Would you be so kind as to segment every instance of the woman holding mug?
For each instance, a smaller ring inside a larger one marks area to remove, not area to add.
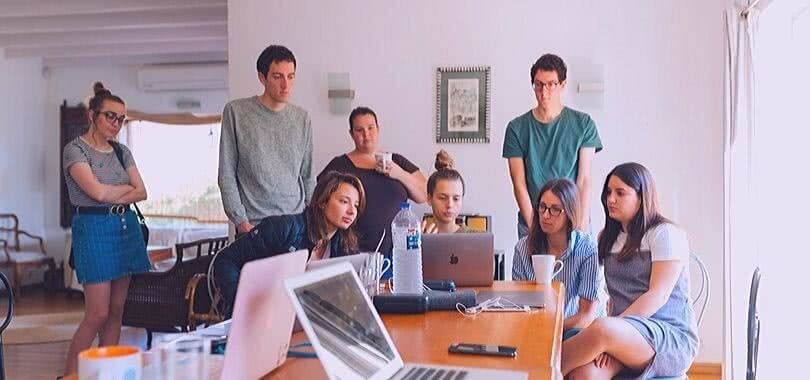
[[[636,163],[625,163],[616,167],[607,175],[600,198],[606,214],[605,226],[599,236],[599,259],[604,265],[607,286],[611,301],[610,317],[599,319],[575,336],[563,343],[562,373],[573,378],[612,378],[620,374],[643,379],[654,377],[684,376],[697,352],[699,342],[693,309],[689,297],[689,245],[685,233],[660,213],[655,185],[652,176],[644,166]]]
[[[327,172],[333,170],[351,174],[359,178],[365,188],[367,197],[367,212],[358,218],[356,228],[359,235],[359,250],[368,252],[375,251],[382,235],[386,233],[379,250],[386,256],[391,256],[392,247],[391,232],[391,223],[395,215],[399,212],[401,203],[410,199],[417,203],[423,203],[426,199],[426,178],[416,166],[403,156],[395,153],[389,155],[379,149],[379,126],[375,112],[366,106],[353,109],[349,117],[349,133],[356,148],[348,153],[333,158],[318,176],[319,180]]]
[[[126,106],[123,100],[106,89],[99,81],[93,85],[94,94],[88,104],[89,130],[66,145],[63,151],[63,168],[70,201],[75,211],[72,221],[72,253],[79,282],[83,285],[85,304],[85,314],[72,339],[68,353],[65,371],[68,375],[76,373],[78,352],[90,347],[95,337],[99,336],[99,346],[117,345],[120,337],[123,310],[131,274],[148,271],[150,266],[143,235],[135,213],[130,209],[130,204],[147,199],[146,190],[130,150],[126,146],[113,142],[126,119]],[[122,152],[123,164],[119,160],[111,144],[117,144]]]
[[[580,206],[577,186],[568,179],[553,179],[546,183],[541,189],[534,208],[534,215],[528,235],[517,242],[513,259],[512,280],[535,280],[535,273],[532,263],[531,255],[551,255],[557,260],[561,260],[563,267],[556,277],[565,285],[566,291],[564,330],[564,337],[567,338],[580,329],[588,326],[596,317],[605,315],[605,305],[600,296],[603,285],[603,272],[598,263],[596,244],[588,234],[574,228],[574,221],[579,220]]]

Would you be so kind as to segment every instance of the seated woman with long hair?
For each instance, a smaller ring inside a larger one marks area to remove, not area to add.
[[[686,373],[696,354],[699,342],[693,310],[689,298],[689,246],[685,233],[660,213],[655,185],[652,176],[644,166],[636,163],[626,163],[618,166],[609,173],[603,187],[601,199],[606,215],[605,226],[599,237],[599,257],[605,268],[606,283],[611,300],[610,317],[597,319],[591,325],[562,344],[562,373],[572,379],[587,378],[612,378],[618,375],[640,378],[682,376]]]
[[[436,155],[434,166],[437,171],[428,178],[427,185],[427,196],[428,204],[432,207],[433,217],[433,222],[423,222],[423,233],[463,233],[474,232],[467,227],[457,224],[456,220],[460,213],[463,203],[463,199],[465,192],[465,184],[461,175],[455,168],[455,162],[446,151],[442,149]]]
[[[588,326],[595,318],[606,315],[604,301],[600,296],[603,285],[603,273],[598,263],[596,244],[591,236],[574,228],[580,216],[580,205],[577,186],[568,179],[552,179],[540,189],[540,195],[533,208],[534,214],[528,235],[517,242],[513,259],[512,280],[535,280],[535,274],[530,255],[550,254],[563,262],[563,268],[555,278],[564,284],[566,291],[564,330],[564,338],[584,327]]]
[[[358,178],[350,174],[330,172],[323,175],[316,186],[310,203],[302,213],[266,217],[248,233],[218,253],[214,259],[214,277],[216,285],[221,292],[225,306],[225,315],[229,318],[233,308],[241,269],[244,264],[251,261],[303,249],[309,250],[309,261],[358,253],[358,239],[353,227],[358,216],[365,209],[365,194],[362,184]]]

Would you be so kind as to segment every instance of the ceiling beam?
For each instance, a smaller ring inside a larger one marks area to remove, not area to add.
[[[137,10],[158,10],[176,7],[188,7],[202,5],[225,5],[227,0],[117,0],[113,1],[103,0],[2,0],[2,10],[0,14],[5,17],[60,15],[104,11]]]
[[[24,57],[41,57],[45,58],[56,57],[108,56],[123,55],[136,55],[170,53],[222,52],[227,52],[227,38],[211,38],[188,39],[184,41],[162,42],[139,42],[126,44],[114,43],[109,43],[79,46],[30,47],[10,48],[5,48],[5,54],[7,58]]]
[[[4,15],[0,17],[0,34],[11,34],[105,30],[131,29],[135,28],[184,26],[197,25],[202,22],[218,22],[227,21],[227,4],[203,4],[202,5],[176,6],[150,10],[137,9],[133,10],[115,10],[101,9],[80,13],[25,16],[10,16]]]
[[[45,67],[85,66],[100,65],[112,66],[113,65],[139,65],[150,64],[183,63],[220,62],[227,62],[228,58],[227,52],[195,52],[191,53],[173,53],[151,54],[127,54],[111,56],[93,56],[44,58],[42,62]]]
[[[215,21],[203,25],[156,27],[152,28],[96,31],[42,32],[32,33],[12,33],[0,34],[0,47],[41,47],[71,45],[90,45],[110,43],[118,43],[122,44],[138,42],[167,42],[192,38],[227,37],[227,21]]]

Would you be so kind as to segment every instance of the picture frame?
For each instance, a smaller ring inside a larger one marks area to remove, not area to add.
[[[491,66],[462,66],[460,67],[437,67],[436,82],[436,143],[490,143],[490,104]]]

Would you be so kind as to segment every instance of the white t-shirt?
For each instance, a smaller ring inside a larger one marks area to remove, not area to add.
[[[647,232],[642,238],[639,251],[651,253],[651,261],[667,261],[680,260],[684,263],[687,263],[689,258],[689,243],[685,232],[676,226],[670,223],[663,223],[647,231]],[[614,253],[620,252],[626,241],[628,235],[624,232],[620,232],[611,251]]]

